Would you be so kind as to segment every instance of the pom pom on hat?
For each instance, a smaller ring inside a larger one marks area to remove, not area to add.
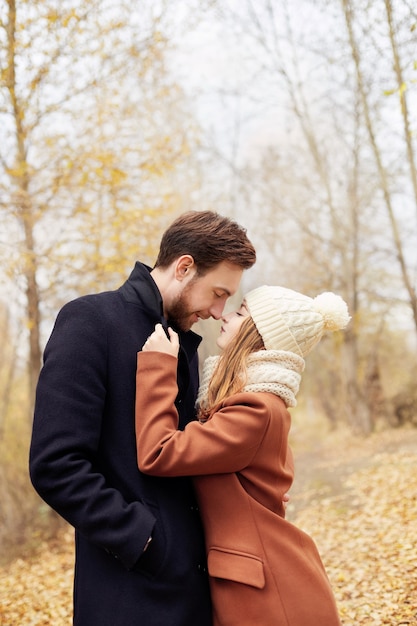
[[[347,325],[350,319],[347,306],[344,300],[339,296],[331,292],[325,292],[313,298],[313,307],[323,318],[323,323],[324,331],[335,331],[344,329]]]
[[[302,294],[286,288],[265,285],[248,293],[245,298],[248,310],[263,340],[266,349],[291,351],[303,357],[307,355],[321,339],[324,332],[340,330],[346,327],[350,319],[347,306],[341,297],[331,292],[325,292],[313,299]]]

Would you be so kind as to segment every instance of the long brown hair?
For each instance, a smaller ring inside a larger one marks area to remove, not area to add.
[[[237,393],[242,390],[246,382],[246,365],[248,357],[251,353],[264,349],[263,341],[251,317],[247,317],[242,324],[236,337],[227,345],[219,359],[209,384],[207,398],[204,403],[199,409],[198,418],[203,421],[207,419],[211,413],[218,409],[224,400],[231,395]]]

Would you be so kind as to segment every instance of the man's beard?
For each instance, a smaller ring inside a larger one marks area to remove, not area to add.
[[[193,279],[184,288],[177,298],[175,302],[173,302],[170,308],[167,312],[168,319],[168,323],[177,329],[184,331],[190,330],[193,324],[190,318],[194,315],[193,311],[190,311],[189,304],[189,297],[188,297]]]

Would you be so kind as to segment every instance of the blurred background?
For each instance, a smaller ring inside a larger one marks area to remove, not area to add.
[[[85,293],[117,288],[124,281],[137,259],[153,265],[162,231],[181,211],[211,209],[232,217],[245,226],[258,252],[258,263],[244,276],[243,291],[263,283],[280,284],[314,296],[327,289],[341,294],[349,304],[352,321],[346,333],[326,339],[309,358],[294,416],[295,432],[311,426],[323,432],[346,431],[361,440],[377,431],[417,426],[416,354],[417,346],[417,5],[411,0],[121,0],[0,0],[0,564],[59,528],[60,522],[39,500],[28,481],[27,464],[34,395],[44,347],[59,308],[68,300]],[[205,337],[201,358],[214,351],[217,324],[207,322],[198,329]]]

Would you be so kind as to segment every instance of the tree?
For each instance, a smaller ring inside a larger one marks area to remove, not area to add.
[[[170,45],[164,31],[173,14],[167,3],[144,0],[134,9],[128,0],[119,2],[116,11],[111,1],[50,0],[34,3],[27,0],[0,0],[2,12],[0,24],[0,121],[3,131],[0,153],[0,208],[3,225],[0,250],[7,288],[23,290],[29,347],[28,368],[30,395],[32,402],[41,361],[42,322],[50,323],[49,313],[73,294],[88,290],[93,285],[105,288],[120,278],[138,255],[149,262],[154,258],[156,241],[168,218],[182,206],[183,195],[193,182],[186,182],[186,165],[197,139],[197,130],[187,109],[182,91],[168,72],[166,60]]]
[[[368,433],[374,426],[366,372],[379,361],[375,353],[388,323],[395,323],[394,310],[401,312],[407,302],[414,316],[415,290],[412,278],[415,273],[415,213],[411,216],[414,163],[413,140],[413,110],[406,100],[404,85],[411,84],[410,71],[413,51],[408,26],[415,23],[415,12],[405,0],[393,6],[386,1],[386,16],[372,3],[361,4],[346,20],[346,9],[355,5],[353,1],[344,0],[339,5],[326,0],[293,4],[284,0],[245,1],[237,4],[231,1],[218,4],[225,28],[239,40],[240,73],[228,93],[236,92],[241,103],[244,91],[246,116],[240,108],[240,152],[234,159],[230,175],[240,180],[240,195],[237,203],[254,232],[263,279],[279,281],[311,293],[330,288],[344,295],[354,320],[345,335],[344,378],[345,392],[342,396],[349,403],[348,420],[353,430]],[[395,105],[383,95],[389,82],[401,96],[401,117]],[[402,120],[403,136],[397,132]],[[247,142],[248,135],[258,141]]]
[[[379,176],[381,190],[391,229],[391,234],[402,279],[408,298],[413,317],[416,332],[417,334],[417,295],[411,272],[408,266],[400,227],[395,208],[388,169],[384,164],[384,155],[379,145],[368,92],[366,88],[359,47],[354,32],[354,16],[353,3],[349,0],[343,0],[343,8],[352,56],[355,68],[357,85],[361,100],[363,113],[370,144]],[[417,216],[417,176],[407,103],[400,59],[394,31],[392,7],[390,0],[385,0],[389,37],[393,55],[392,62],[395,69],[395,76],[399,93],[404,135],[405,151],[408,160],[410,175],[410,179],[414,195],[416,214]]]

